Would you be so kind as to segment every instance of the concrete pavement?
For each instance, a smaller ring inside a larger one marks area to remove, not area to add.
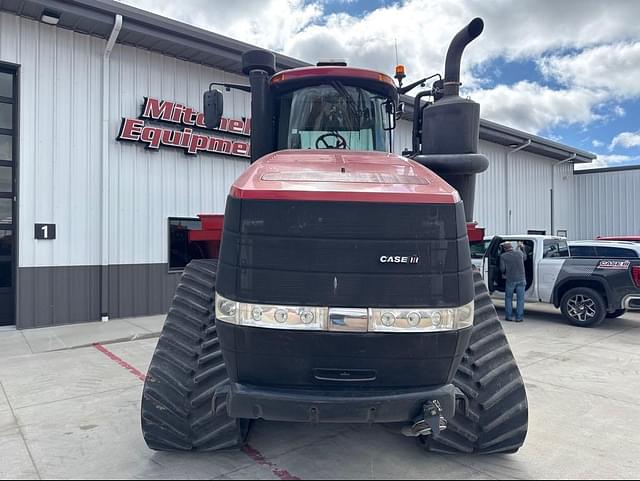
[[[7,329],[0,330],[0,359],[9,357],[90,346],[94,343],[115,343],[156,337],[163,327],[165,315],[115,320],[105,322],[95,322],[18,331]]]
[[[49,331],[0,332],[0,479],[68,478],[77,479],[147,478],[216,479],[357,479],[401,478],[410,479],[635,478],[640,470],[640,385],[640,314],[627,315],[591,330],[568,326],[557,312],[545,305],[527,308],[527,320],[524,324],[503,323],[526,381],[530,407],[529,437],[519,453],[507,456],[446,456],[423,453],[413,440],[401,437],[389,426],[313,425],[255,422],[249,441],[253,451],[211,454],[154,453],[146,448],[139,429],[139,408],[142,386],[137,370],[145,372],[155,347],[154,331],[158,331],[163,319],[145,319],[59,328]],[[121,339],[130,340],[107,344],[103,353],[90,344]]]

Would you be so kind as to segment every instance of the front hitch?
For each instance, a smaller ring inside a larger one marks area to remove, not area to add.
[[[417,437],[438,434],[447,428],[447,421],[443,414],[442,406],[438,400],[434,400],[424,403],[421,414],[416,418],[411,426],[405,426],[400,432],[407,437]],[[455,397],[455,405],[459,405],[461,410],[466,413],[468,409],[468,403],[465,395],[460,390],[456,388]]]
[[[424,403],[421,416],[418,417],[411,426],[405,426],[401,431],[404,436],[413,437],[425,436],[439,433],[443,430],[447,428],[447,421],[442,415],[442,409],[440,403],[436,400]]]

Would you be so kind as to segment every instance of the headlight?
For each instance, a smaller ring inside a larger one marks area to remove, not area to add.
[[[453,308],[432,309],[428,308],[386,309],[375,308],[369,309],[354,309],[319,307],[272,305],[264,304],[244,303],[230,300],[216,293],[215,311],[217,320],[224,322],[242,326],[277,329],[354,332],[380,332],[395,333],[453,331],[473,326],[474,301],[464,306]]]
[[[220,321],[243,326],[278,329],[299,330],[327,330],[328,308],[297,306],[285,306],[245,303],[241,303],[227,299],[216,293],[216,319]]]
[[[474,301],[466,305],[454,308],[426,309],[413,308],[409,309],[369,309],[369,332],[409,332],[450,331],[462,329],[473,325],[474,313]]]

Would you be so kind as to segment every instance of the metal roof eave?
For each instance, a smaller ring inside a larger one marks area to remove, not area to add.
[[[484,119],[481,119],[480,130],[480,137],[484,140],[489,140],[507,146],[515,144],[522,144],[530,140],[532,144],[523,150],[553,158],[560,161],[565,160],[575,154],[575,158],[571,162],[578,163],[590,163],[597,157],[595,154],[563,144],[532,134]]]
[[[625,165],[627,166],[607,167],[587,169],[582,169],[574,170],[574,175],[593,174],[604,173],[621,172],[636,171],[640,171],[640,165]]]

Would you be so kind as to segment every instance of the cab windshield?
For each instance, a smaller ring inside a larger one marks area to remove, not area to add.
[[[359,87],[351,86],[336,81],[330,83],[307,87],[284,94],[279,100],[278,137],[278,149],[340,149],[364,151],[390,151],[390,133],[393,111],[392,101],[388,98]]]

